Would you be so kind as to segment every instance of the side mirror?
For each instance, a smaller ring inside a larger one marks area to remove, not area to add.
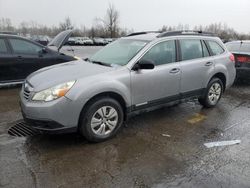
[[[42,55],[43,54],[49,53],[48,52],[46,48],[42,48],[41,53],[42,51]]]
[[[138,71],[136,70],[145,69],[154,69],[155,65],[154,65],[153,61],[149,60],[141,60],[139,61],[134,65],[133,70]]]
[[[38,50],[38,54],[40,57],[49,52],[47,50],[46,48],[42,48],[39,52]]]

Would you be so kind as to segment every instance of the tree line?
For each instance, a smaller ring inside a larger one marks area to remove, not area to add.
[[[205,25],[200,25],[194,26],[191,30],[200,31],[202,31],[214,33],[219,37],[225,41],[236,40],[249,40],[250,38],[250,31],[249,34],[245,34],[237,32],[236,30],[224,23],[225,24],[219,23],[211,23],[213,24]],[[160,30],[161,31],[166,31],[185,30],[190,30],[190,25],[186,25],[180,24],[176,26],[168,26],[164,25]]]
[[[76,27],[73,23],[69,17],[67,17],[60,23],[56,26],[48,26],[40,24],[34,21],[25,22],[21,22],[18,26],[14,26],[9,18],[0,18],[0,31],[14,32],[20,34],[24,36],[35,35],[46,35],[52,37],[56,35],[60,32],[69,29],[74,29],[74,36],[96,37],[115,38],[121,37],[133,32],[133,29],[128,29],[120,27],[119,17],[119,13],[116,9],[113,4],[109,4],[109,5],[106,11],[106,15],[102,18],[95,18],[92,27],[88,28],[82,24],[80,27]],[[191,30],[204,31],[211,32],[216,34],[225,41],[234,40],[243,40],[250,39],[250,34],[243,34],[236,31],[231,27],[225,24],[219,23],[214,23],[207,25],[197,25],[192,28],[188,25],[180,24],[176,26],[172,26],[164,25],[158,31],[165,32],[163,31],[186,30]]]
[[[93,38],[94,37],[104,37],[117,38],[126,35],[130,32],[128,29],[122,28],[119,25],[119,12],[115,8],[113,4],[109,4],[109,5],[106,11],[106,15],[102,18],[94,18],[94,23],[91,28],[87,28],[86,26],[82,25],[80,27],[76,27],[73,23],[71,19],[67,17],[60,23],[56,26],[48,26],[40,24],[34,21],[28,21],[30,22],[25,21],[21,22],[18,26],[14,26],[9,18],[0,18],[0,31],[5,32],[13,32],[18,33],[24,36],[33,35],[46,35],[52,37],[56,35],[60,32],[69,29],[74,29],[74,36],[85,36]]]

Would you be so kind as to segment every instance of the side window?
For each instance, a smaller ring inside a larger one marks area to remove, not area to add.
[[[149,60],[153,61],[156,66],[159,65],[175,62],[176,62],[176,58],[175,41],[174,40],[170,41],[162,42],[156,45],[149,50],[142,58],[142,59]]]
[[[203,57],[202,47],[201,45],[201,41],[196,39],[183,39],[179,41],[181,42],[180,43],[181,53],[182,61],[188,60],[195,59]]]
[[[213,54],[214,55],[218,55],[223,53],[224,51],[224,50],[217,42],[213,41],[207,41]]]
[[[0,54],[4,54],[8,53],[7,47],[5,43],[4,39],[0,39]]]
[[[209,53],[207,47],[204,41],[202,41],[203,57],[207,57],[211,55]]]
[[[41,52],[42,48],[39,46],[24,40],[20,39],[9,39],[11,45],[14,52],[14,53],[21,54],[26,54],[37,55],[40,50]]]

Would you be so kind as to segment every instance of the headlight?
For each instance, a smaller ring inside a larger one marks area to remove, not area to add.
[[[81,60],[81,58],[76,56],[73,57],[77,60]]]
[[[74,85],[75,81],[71,81],[69,82],[65,82],[67,83],[60,84],[51,88],[41,91],[35,94],[32,99],[34,101],[51,101],[66,95],[65,94],[70,90],[70,88]]]

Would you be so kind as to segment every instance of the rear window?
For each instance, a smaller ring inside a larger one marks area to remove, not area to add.
[[[226,44],[226,46],[230,52],[243,52],[243,53],[245,52],[250,53],[250,43],[246,43],[242,42],[244,43],[230,43]]]
[[[201,58],[203,57],[203,52],[201,44],[201,41],[196,39],[182,39],[181,41],[180,39],[180,44],[182,56],[182,61],[194,59]]]
[[[224,51],[224,50],[217,42],[213,41],[207,41],[213,54],[214,55],[218,55],[223,53]]]
[[[7,49],[4,39],[0,39],[0,54],[4,54],[7,53]]]

